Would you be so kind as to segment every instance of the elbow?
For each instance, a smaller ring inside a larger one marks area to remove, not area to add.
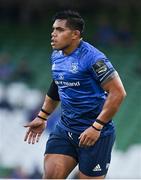
[[[122,102],[126,97],[127,95],[126,91],[124,89],[119,92],[119,96],[118,96],[120,101]]]
[[[122,97],[124,100],[127,95],[126,91],[124,90],[126,89],[124,89],[121,94],[122,94]]]

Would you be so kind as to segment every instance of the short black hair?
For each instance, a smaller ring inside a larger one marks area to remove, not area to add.
[[[84,20],[81,16],[77,11],[69,10],[65,10],[63,11],[57,12],[53,17],[53,22],[58,19],[65,20],[67,20],[67,26],[71,29],[75,30],[79,30],[80,32],[81,37],[84,31],[85,24]]]

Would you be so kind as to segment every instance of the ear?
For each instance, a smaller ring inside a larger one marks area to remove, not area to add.
[[[78,30],[74,30],[72,34],[72,38],[75,39],[80,38],[80,31]]]

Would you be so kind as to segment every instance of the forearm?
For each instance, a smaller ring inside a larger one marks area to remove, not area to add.
[[[59,103],[59,101],[54,100],[47,95],[46,95],[42,108],[45,112],[48,112],[46,113],[45,113],[41,110],[38,115],[46,119],[47,119],[48,116],[55,110]]]
[[[97,119],[104,123],[105,124],[109,122],[117,112],[118,111],[120,106],[126,95],[126,93],[121,81],[119,77],[120,76],[116,76],[114,79],[104,85],[103,84],[103,89],[108,92],[108,96],[105,102],[101,112],[98,116]],[[101,123],[94,122],[96,126],[96,127],[101,129],[104,126],[102,125],[101,124]]]
[[[104,125],[105,124],[109,122],[109,120],[111,120],[118,110],[124,98],[124,96],[122,95],[117,95],[113,93],[111,94],[109,94],[101,112],[98,116],[97,119],[101,121],[103,123],[105,123],[103,125],[97,122],[94,122],[94,126],[99,129],[102,129]]]
[[[108,95],[107,100],[106,100],[102,110],[98,117],[96,118],[99,119],[106,123],[110,120],[111,120],[114,115],[115,115],[119,108],[121,103],[122,103],[122,102],[124,98],[125,97],[121,94],[122,95],[117,95],[114,93],[112,93]]]

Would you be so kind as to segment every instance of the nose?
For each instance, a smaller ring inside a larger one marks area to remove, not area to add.
[[[51,34],[52,37],[55,37],[56,35],[55,31],[54,30]]]

